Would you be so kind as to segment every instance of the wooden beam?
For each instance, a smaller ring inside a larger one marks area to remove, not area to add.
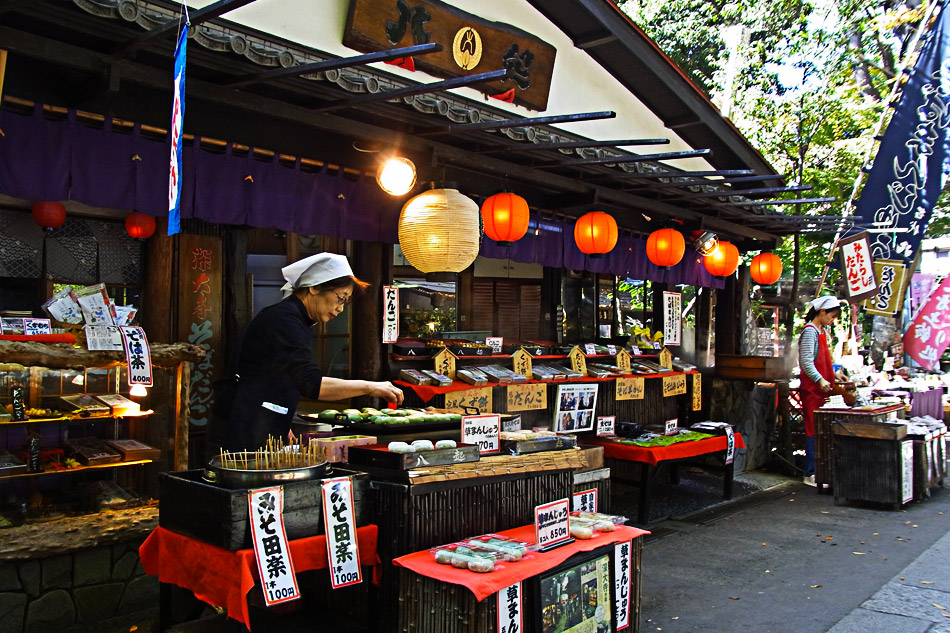
[[[822,197],[824,198],[802,199],[774,200],[762,201],[732,202],[724,202],[719,204],[733,206],[759,206],[787,204],[807,204],[831,202],[837,201],[837,197]]]
[[[568,159],[536,164],[534,168],[543,169],[591,165],[613,164],[680,159],[710,155],[711,150],[707,149],[694,150],[642,155],[616,155],[603,158],[581,159]]]
[[[753,170],[743,169],[738,170],[720,170],[698,171],[667,171],[649,172],[641,173],[633,172],[599,175],[585,178],[587,180],[639,179],[655,179],[685,177],[735,176],[741,176],[753,174]]]
[[[779,193],[811,190],[813,187],[809,185],[801,185],[797,186],[750,189],[745,190],[739,189],[722,190],[710,192],[694,192],[680,195],[670,199],[682,200],[708,197],[731,196],[752,196]]]
[[[529,127],[536,127],[542,125],[609,119],[616,118],[616,112],[610,111],[602,111],[586,113],[548,116],[544,117],[506,119],[486,121],[474,123],[449,125],[420,130],[414,134],[422,137],[470,131],[482,131],[508,128]]]
[[[659,138],[651,139],[633,139],[609,141],[579,141],[525,144],[524,143],[501,146],[478,150],[478,153],[487,154],[519,152],[532,152],[569,149],[589,149],[605,147],[638,146],[669,144],[669,139]]]

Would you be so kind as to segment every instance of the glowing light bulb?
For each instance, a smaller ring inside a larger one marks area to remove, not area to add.
[[[135,384],[131,386],[130,393],[131,396],[142,397],[149,395],[147,389],[143,384]]]
[[[416,170],[414,165],[409,159],[397,156],[386,159],[378,170],[376,178],[378,185],[387,193],[394,196],[404,195],[412,189],[416,181]]]

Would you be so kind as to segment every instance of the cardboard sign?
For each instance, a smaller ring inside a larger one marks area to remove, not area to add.
[[[532,357],[528,352],[523,349],[520,349],[512,355],[513,363],[513,371],[525,377],[530,380],[533,378],[533,370]]]
[[[631,355],[624,349],[620,349],[615,356],[615,361],[618,368],[624,373],[629,373],[631,369]]]
[[[669,397],[677,395],[681,395],[686,393],[686,379],[685,374],[680,373],[669,376],[664,376],[662,379],[662,383],[663,397]]]
[[[578,346],[574,346],[568,356],[571,364],[571,369],[586,376],[587,376],[586,362],[586,358],[584,354]]]
[[[672,362],[673,356],[671,352],[667,348],[663,347],[660,352],[658,356],[658,364],[665,368],[672,369]]]
[[[434,371],[455,380],[456,378],[456,355],[446,348],[442,348],[440,352],[434,356]]]
[[[643,377],[620,377],[615,382],[616,387],[615,400],[635,400],[644,399],[645,389],[645,381]]]
[[[677,433],[677,429],[678,419],[671,419],[665,421],[664,428],[664,434],[668,436],[670,435],[674,435]]]
[[[352,486],[352,481],[348,476],[324,480],[321,484],[324,516],[326,525],[325,529],[331,584],[334,589],[356,584],[362,582],[361,570],[356,533],[355,510]]]
[[[486,344],[492,348],[492,355],[502,354],[503,342],[503,337],[486,337]]]
[[[507,411],[511,412],[516,411],[539,410],[543,410],[547,408],[547,384],[543,383],[531,383],[529,384],[509,385],[507,388]]]
[[[702,376],[698,373],[692,375],[692,411],[700,411],[702,408],[702,389],[701,382]]]
[[[663,294],[663,310],[664,318],[663,325],[664,343],[667,345],[681,345],[682,321],[682,314],[681,305],[682,297],[681,293],[664,291]]]
[[[253,544],[263,596],[268,606],[290,601],[300,597],[290,553],[283,517],[283,486],[258,489],[248,491],[249,515]]]
[[[399,335],[399,291],[397,287],[393,286],[383,286],[383,319],[382,344],[396,343]]]
[[[492,387],[485,387],[466,390],[451,392],[445,394],[445,408],[450,409],[470,407],[480,411],[491,411],[493,407],[492,404]]]
[[[620,631],[628,627],[630,622],[632,573],[631,569],[632,561],[632,541],[615,544],[614,559],[614,572],[615,586],[614,590],[615,604],[616,630]]]
[[[597,427],[596,436],[613,436],[615,433],[615,424],[616,416],[597,416]]]
[[[478,445],[480,454],[491,454],[500,452],[500,415],[494,414],[485,414],[472,416],[463,416],[462,421],[461,439],[462,443]]]
[[[572,511],[577,512],[597,512],[597,489],[590,489],[574,493],[572,497]]]
[[[498,592],[497,597],[497,633],[519,633],[524,631],[522,600],[522,584],[520,581]]]
[[[569,519],[569,500],[565,498],[535,507],[535,526],[536,542],[539,547],[544,547],[570,538]]]
[[[849,301],[854,302],[867,298],[875,294],[877,289],[868,233],[862,232],[840,241],[839,246],[842,262],[842,275],[845,280],[849,297]]]
[[[50,319],[42,318],[23,318],[23,333],[27,335],[33,335],[52,334],[51,322]]]

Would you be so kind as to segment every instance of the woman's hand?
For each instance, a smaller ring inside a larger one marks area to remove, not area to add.
[[[818,382],[819,386],[824,392],[828,392],[832,391],[833,387],[831,383],[823,378]]]
[[[382,398],[388,402],[393,402],[400,405],[404,399],[403,391],[388,381],[383,382],[369,382],[370,393],[368,395],[374,396]]]

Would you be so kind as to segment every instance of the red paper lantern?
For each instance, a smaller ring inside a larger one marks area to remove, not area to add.
[[[131,237],[135,238],[146,239],[150,237],[154,234],[156,227],[156,222],[155,218],[146,214],[135,211],[128,215],[125,221],[126,230]]]
[[[586,214],[577,219],[574,229],[574,239],[580,251],[593,257],[600,257],[611,251],[616,245],[618,238],[618,228],[615,219],[607,213],[599,211],[594,211]]]
[[[501,192],[488,197],[481,206],[481,214],[483,222],[485,235],[502,245],[507,246],[523,237],[527,232],[529,224],[529,210],[527,202],[519,195],[508,192]]]
[[[685,239],[679,231],[669,228],[665,228],[652,232],[648,237],[646,249],[648,259],[655,265],[663,267],[673,267],[681,261],[685,252]]]
[[[47,230],[52,230],[60,227],[64,223],[66,216],[66,211],[64,206],[61,202],[55,201],[38,201],[33,204],[32,211],[32,217],[37,224]]]
[[[750,264],[750,273],[753,280],[759,284],[764,285],[770,285],[776,283],[779,279],[783,269],[783,265],[779,257],[771,252],[762,252],[754,257]]]
[[[704,266],[709,273],[715,276],[728,276],[735,272],[738,266],[739,260],[739,252],[736,246],[728,242],[720,241],[717,247],[711,254],[704,257]]]

